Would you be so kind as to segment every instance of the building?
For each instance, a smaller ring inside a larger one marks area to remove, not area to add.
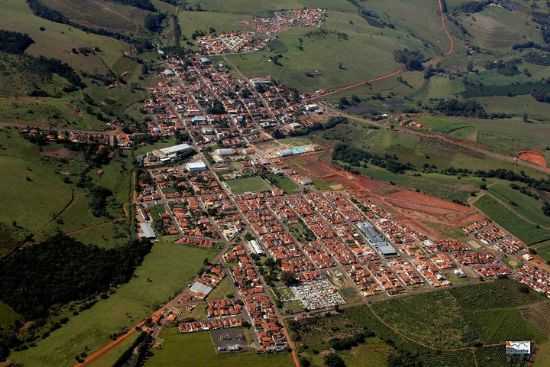
[[[152,227],[150,222],[143,222],[138,226],[140,226],[140,230],[139,235],[140,238],[151,239],[156,239],[156,235],[153,228]]]
[[[247,245],[250,251],[251,252],[257,255],[263,255],[264,253],[263,249],[262,248],[256,240],[251,240],[247,242]]]
[[[397,255],[397,251],[379,231],[369,222],[362,222],[357,224],[358,228],[367,239],[370,245],[378,252],[385,257]]]
[[[532,350],[531,341],[506,341],[505,347],[506,351],[506,355],[508,356],[530,357]]]
[[[154,161],[158,161],[161,163],[168,163],[185,157],[190,155],[194,150],[191,145],[185,144],[181,144],[173,146],[156,150],[150,153]]]
[[[186,164],[186,169],[190,172],[201,172],[207,170],[207,168],[206,164],[202,161],[198,161],[194,162],[191,162]]]

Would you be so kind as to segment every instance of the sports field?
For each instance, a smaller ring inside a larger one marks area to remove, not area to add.
[[[237,194],[241,194],[247,192],[259,192],[272,190],[270,184],[262,178],[258,176],[252,176],[250,177],[240,178],[232,180],[226,181],[226,183],[230,188],[233,193]]]
[[[82,312],[77,316],[71,317],[68,323],[32,348],[25,351],[14,353],[13,358],[16,362],[31,366],[57,367],[72,366],[74,362],[74,357],[84,351],[93,351],[110,340],[109,335],[131,327],[146,317],[180,290],[185,287],[201,267],[205,258],[210,258],[215,254],[214,250],[210,250],[181,246],[175,246],[171,240],[165,239],[154,245],[152,251],[145,259],[143,263],[136,271],[134,278],[128,283],[121,286],[108,299],[100,300],[88,310]]]

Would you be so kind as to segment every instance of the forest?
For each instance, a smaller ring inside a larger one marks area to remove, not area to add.
[[[151,250],[152,244],[147,241],[135,241],[123,247],[112,249],[105,249],[81,243],[61,233],[59,233],[44,241],[24,248],[0,259],[0,299],[26,318],[31,319],[48,316],[50,307],[88,298],[109,290],[113,286],[127,282],[132,276],[136,267],[142,262],[144,258]]]

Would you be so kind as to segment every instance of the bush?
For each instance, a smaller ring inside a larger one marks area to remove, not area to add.
[[[23,33],[0,30],[0,52],[4,52],[14,54],[23,54],[28,47],[35,42],[28,35]]]

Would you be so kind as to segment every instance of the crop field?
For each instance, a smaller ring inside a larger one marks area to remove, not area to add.
[[[252,352],[232,353],[216,353],[209,333],[180,334],[175,328],[163,330],[159,337],[163,340],[162,348],[153,350],[154,355],[145,364],[146,367],[182,366],[221,367],[239,366],[244,367],[288,367],[292,365],[289,353],[257,354]]]
[[[488,195],[484,195],[480,199],[476,201],[474,205],[490,218],[529,245],[530,244],[545,240],[550,238],[550,231],[539,227],[535,224],[530,223],[520,217],[510,208]]]
[[[460,306],[455,298],[447,292],[434,292],[424,295],[401,298],[388,302],[383,302],[374,306],[375,312],[383,317],[384,321],[409,337],[430,346],[445,348],[456,348],[465,346],[468,341],[464,341],[464,330],[465,320],[461,312]],[[431,307],[426,307],[427,303]]]
[[[46,367],[55,367],[70,366],[74,365],[74,357],[84,351],[94,350],[103,344],[108,342],[111,334],[131,327],[144,318],[186,285],[198,271],[202,265],[205,258],[210,258],[215,254],[214,250],[208,250],[182,246],[175,246],[171,240],[165,239],[156,243],[151,252],[145,259],[143,263],[136,271],[135,275],[128,283],[121,286],[107,299],[101,300],[89,309],[71,318],[67,324],[39,343],[37,347],[13,354],[13,359],[19,363],[31,366],[38,365]]]
[[[228,56],[229,64],[235,66],[247,76],[261,76],[270,75],[277,80],[301,90],[313,91],[318,89],[335,87],[358,80],[365,80],[395,70],[398,66],[393,57],[393,51],[400,48],[423,49],[423,43],[400,30],[380,29],[369,25],[365,20],[355,13],[335,12],[329,11],[326,23],[319,29],[294,29],[281,34],[276,43],[276,47],[252,54]],[[277,55],[281,55],[276,65],[271,58]]]
[[[258,176],[253,176],[251,177],[239,178],[234,180],[226,181],[226,183],[230,188],[233,193],[237,194],[241,194],[247,192],[259,192],[272,190],[270,184],[262,178]]]
[[[527,114],[530,119],[540,121],[547,123],[550,122],[550,104],[536,101],[531,95],[524,95],[522,96],[509,97],[507,96],[483,97],[475,98],[482,103],[489,113],[498,112],[506,113],[521,117],[523,114]]]
[[[88,33],[66,25],[53,22],[34,16],[24,1],[14,0],[5,0],[2,4],[2,12],[0,12],[0,23],[3,28],[28,34],[35,42],[26,52],[32,55],[52,57],[65,61],[76,69],[92,73],[106,73],[105,64],[111,66],[122,56],[124,52],[129,50],[129,46],[122,42],[111,38]],[[81,54],[75,54],[70,50],[81,47],[98,47],[103,51],[96,56],[85,56]]]

